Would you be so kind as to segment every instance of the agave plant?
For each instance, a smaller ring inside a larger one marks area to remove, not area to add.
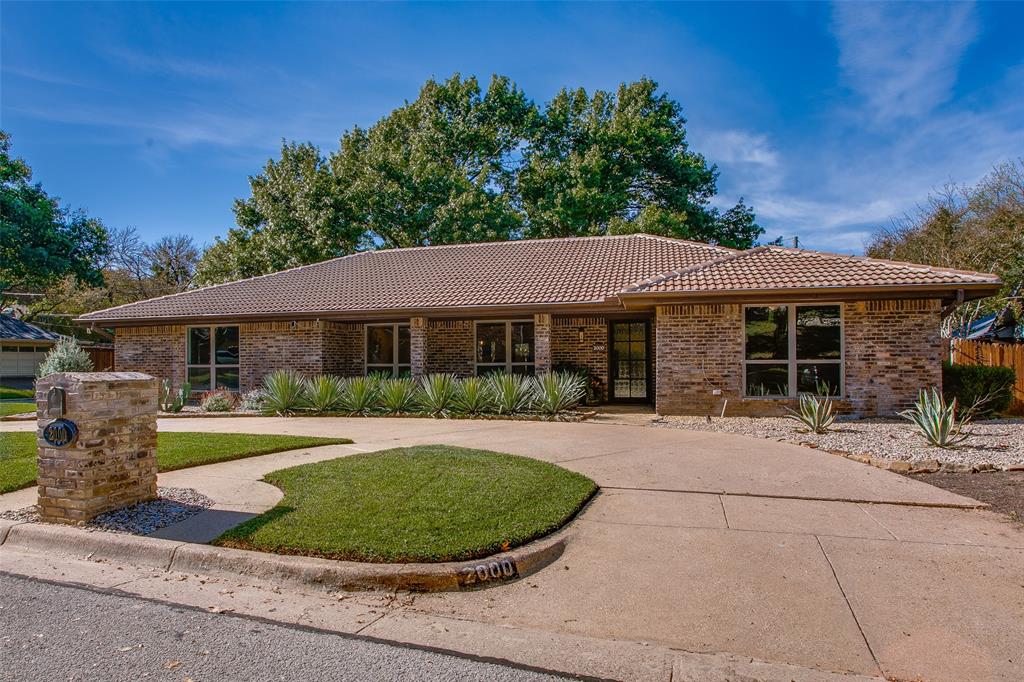
[[[813,394],[806,393],[799,395],[799,405],[796,411],[786,408],[788,413],[787,417],[798,421],[805,425],[811,432],[818,434],[826,433],[836,418],[834,406],[830,397],[821,397]]]
[[[332,375],[320,375],[306,380],[304,388],[304,395],[306,406],[312,411],[319,414],[338,411],[344,389],[344,382],[339,378]]]
[[[376,406],[378,399],[381,381],[371,376],[351,378],[343,382],[343,389],[338,404],[341,410],[356,415],[365,415],[370,413]]]
[[[449,373],[439,373],[425,376],[421,379],[417,397],[418,404],[424,411],[434,416],[445,416],[453,409],[457,392],[458,381],[454,375]]]
[[[383,380],[380,384],[378,402],[385,412],[394,414],[412,412],[416,406],[416,384],[410,378],[390,378]]]
[[[962,431],[970,422],[970,417],[957,418],[957,402],[955,398],[948,405],[939,391],[933,388],[928,391],[922,390],[913,408],[899,412],[901,416],[913,422],[929,445],[942,448],[955,448],[972,434]]]
[[[263,407],[263,413],[284,416],[290,415],[305,405],[305,382],[301,374],[288,370],[280,370],[267,375],[264,379],[264,384],[263,388],[266,395]]]
[[[512,415],[526,412],[531,408],[533,400],[533,389],[529,377],[514,374],[497,373],[488,375],[487,379],[493,399],[495,409],[498,414]]]
[[[564,372],[552,372],[533,379],[534,408],[546,416],[555,417],[574,407],[582,401],[586,395],[587,385],[587,379],[578,373]]]
[[[458,382],[454,403],[455,410],[466,415],[475,416],[494,411],[494,405],[490,385],[486,380],[478,377],[469,377]]]

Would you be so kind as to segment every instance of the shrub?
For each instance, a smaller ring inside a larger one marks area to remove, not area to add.
[[[529,377],[513,374],[496,373],[489,375],[486,379],[493,397],[494,406],[498,414],[513,415],[525,412],[531,408],[533,399],[533,388]]]
[[[191,392],[191,383],[185,382],[178,391],[173,391],[171,381],[167,379],[162,382],[159,400],[160,409],[165,412],[178,413],[181,411],[188,400]]]
[[[414,411],[416,407],[416,384],[410,378],[391,378],[383,380],[380,384],[378,402],[383,411],[393,414],[400,413],[408,413]]]
[[[451,373],[439,373],[425,376],[421,380],[417,394],[417,403],[424,411],[436,417],[446,416],[449,411],[453,409],[457,391],[458,379]]]
[[[305,385],[302,376],[290,370],[280,370],[267,375],[264,379],[264,390],[266,397],[262,411],[266,414],[271,414],[285,416],[292,414],[304,405],[304,391]]]
[[[537,378],[533,379],[533,407],[543,414],[550,417],[558,415],[574,407],[587,396],[587,380],[585,376],[572,372],[552,372]]]
[[[370,413],[376,405],[379,393],[379,387],[383,382],[378,378],[371,376],[351,378],[343,381],[343,389],[339,403],[340,410],[356,415],[362,415]]]
[[[801,422],[812,432],[818,434],[826,433],[835,420],[836,416],[831,398],[806,393],[799,396],[799,406],[797,411],[787,409],[788,413],[787,417]]]
[[[89,355],[78,343],[74,338],[64,337],[49,351],[37,369],[37,377],[41,378],[55,373],[68,372],[90,372],[94,370],[94,365]]]
[[[344,382],[336,376],[330,375],[320,375],[306,380],[304,387],[304,401],[307,408],[316,413],[326,413],[338,410],[345,390]]]
[[[242,395],[239,407],[243,410],[252,411],[263,411],[267,398],[266,393],[262,388],[258,388],[248,391]]]
[[[493,411],[494,407],[490,386],[486,380],[478,377],[470,377],[458,381],[456,385],[456,394],[454,400],[454,407],[459,413],[474,416]]]
[[[947,402],[956,400],[970,415],[981,418],[987,418],[1007,410],[1012,402],[1015,374],[1013,368],[996,366],[953,365],[945,364],[943,368],[943,396]]]
[[[237,396],[231,392],[226,390],[216,390],[203,393],[200,399],[200,407],[203,412],[225,412],[232,411],[235,407],[237,403]]]
[[[918,399],[913,408],[900,412],[900,416],[912,421],[930,445],[942,448],[954,448],[971,435],[962,430],[970,421],[968,417],[957,419],[957,402],[955,398],[948,405],[937,389],[933,388],[928,391],[920,391]]]

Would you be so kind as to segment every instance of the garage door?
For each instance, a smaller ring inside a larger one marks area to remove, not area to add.
[[[39,350],[35,347],[29,346],[0,346],[0,376],[11,377],[34,377],[39,364],[46,355],[46,350]]]

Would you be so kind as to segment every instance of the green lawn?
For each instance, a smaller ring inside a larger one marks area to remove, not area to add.
[[[348,439],[277,435],[243,434],[215,434],[184,432],[167,432],[158,434],[157,464],[160,471],[166,471],[288,450],[340,443],[352,443]],[[36,434],[32,432],[0,433],[0,494],[33,485],[36,477]]]
[[[377,562],[451,561],[482,557],[501,551],[504,543],[513,547],[548,534],[568,522],[598,489],[588,477],[536,459],[447,446],[429,445],[356,455],[280,470],[267,475],[264,480],[283,489],[285,496],[275,508],[229,531],[215,541],[219,545],[283,553]]]
[[[0,385],[0,399],[25,398],[34,399],[35,392],[31,389],[18,389]]]
[[[0,416],[5,416],[29,412],[35,412],[36,406],[34,402],[0,402]]]

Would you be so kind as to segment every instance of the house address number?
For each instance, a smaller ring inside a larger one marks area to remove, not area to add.
[[[518,577],[518,569],[516,563],[510,559],[502,559],[487,562],[459,569],[458,578],[460,586],[469,586],[510,579]]]
[[[606,350],[606,345],[604,344],[594,344],[593,347],[593,351],[598,351],[602,352]]]

